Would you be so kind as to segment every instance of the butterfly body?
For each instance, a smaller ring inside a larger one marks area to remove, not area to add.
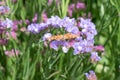
[[[67,40],[74,39],[78,37],[79,37],[79,35],[71,33],[67,33],[62,35],[60,34],[61,35],[57,35],[51,36],[49,39],[48,37],[48,41],[57,40]]]

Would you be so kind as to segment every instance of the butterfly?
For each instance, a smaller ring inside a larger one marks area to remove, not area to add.
[[[58,40],[67,40],[74,39],[78,37],[79,37],[79,35],[71,33],[68,33],[64,34],[63,35],[61,34],[52,36],[47,39],[49,41],[56,40],[60,41]]]

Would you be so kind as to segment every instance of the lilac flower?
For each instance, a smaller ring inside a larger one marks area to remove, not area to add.
[[[56,5],[59,5],[61,2],[61,0],[56,0]]]
[[[55,41],[57,40],[50,42],[50,47],[54,49],[54,50],[58,50],[59,49],[57,48],[61,46],[62,47],[62,51],[65,53],[67,53],[70,47],[72,47],[72,45],[73,45],[75,41],[71,40],[73,41]]]
[[[25,20],[25,22],[28,26],[30,23],[30,22],[27,18],[27,20]]]
[[[48,5],[50,6],[52,4],[53,0],[48,0]],[[55,0],[56,5],[58,5],[60,2],[60,0]]]
[[[17,55],[15,56],[19,55],[20,51],[19,53],[19,50],[12,49],[11,51],[5,51],[5,55],[6,55],[10,57],[14,56]]]
[[[17,20],[17,25],[22,25],[23,23],[22,19],[21,21],[20,19],[18,22]],[[28,21],[29,21],[29,20],[28,19]]]
[[[64,20],[63,18],[60,24],[64,27],[67,32],[71,32],[72,33],[77,34],[79,31],[78,27],[74,24],[76,24],[76,20],[74,18],[70,19],[69,17],[65,17]]]
[[[94,46],[94,37],[97,33],[96,29],[95,28],[95,24],[90,21],[92,20],[88,19],[85,19],[81,18],[77,19],[80,21],[77,22],[74,18],[70,19],[69,17],[66,17],[62,19],[57,16],[52,16],[51,18],[47,19],[48,20],[44,23],[36,24],[34,23],[28,26],[28,31],[32,32],[33,33],[39,33],[41,31],[47,29],[45,28],[51,29],[48,27],[58,28],[62,28],[68,33],[78,34],[81,36],[76,37],[78,38],[67,40],[61,40],[57,41],[59,40],[50,41],[50,48],[53,48],[54,50],[58,50],[58,47],[62,47],[63,52],[66,53],[68,52],[69,48],[73,48],[74,50],[74,55],[82,53],[91,53],[91,60],[94,62],[98,61],[100,58],[96,55],[98,54],[93,54],[93,52],[95,49],[99,49],[95,47]],[[44,42],[45,45],[45,47],[48,39],[49,38],[53,35],[50,33],[46,33],[42,38]],[[72,40],[73,40],[73,42],[69,41]]]
[[[0,5],[5,5],[5,2],[1,1],[0,0]]]
[[[94,63],[100,60],[102,58],[99,57],[97,52],[92,52],[91,55],[90,59],[91,57],[91,62]]]
[[[87,79],[88,80],[97,80],[97,79],[96,75],[94,71],[90,70],[89,73],[85,73],[85,75]]]
[[[17,31],[18,29],[18,24],[21,22],[16,20],[14,21],[13,22],[13,26],[11,27],[11,31]]]
[[[54,0],[48,0],[48,5],[51,5],[53,1]]]
[[[97,46],[94,46],[94,50],[97,51],[104,52],[104,47],[101,45]]]
[[[94,38],[94,37],[97,33],[97,32],[95,28],[95,24],[91,22],[91,20],[90,19],[86,19],[80,18],[80,28],[82,28],[82,31],[81,32],[86,35],[86,39],[89,40],[95,39]]]
[[[11,37],[16,40],[17,38],[17,33],[14,31],[9,32],[11,33],[7,32],[6,33],[7,39],[10,39]]]
[[[58,49],[58,45],[59,45],[58,41],[53,41],[51,42],[50,43],[50,48],[52,48],[57,51]]]
[[[86,8],[85,3],[77,2],[77,4],[70,4],[68,7],[68,14],[71,18],[73,13],[73,12],[83,9],[85,9]]]
[[[85,19],[81,18],[79,19],[80,21],[80,27],[84,29],[88,29],[89,30],[90,29],[95,30],[95,25],[96,24],[92,23],[90,19]],[[95,31],[95,33],[96,33],[96,32]]]
[[[93,49],[94,44],[94,40],[83,40],[82,43],[83,48],[82,53],[87,53],[92,51]]]
[[[10,10],[11,9],[7,6],[0,6],[0,14],[3,14],[1,15],[8,13]]]
[[[86,53],[90,52],[94,49],[93,48],[92,46],[94,45],[94,40],[89,40],[89,41],[85,39],[82,39],[82,37],[77,38],[75,40],[77,41],[72,45],[74,46],[72,46],[74,50],[74,54],[77,55],[75,54]]]
[[[37,24],[33,23],[33,24],[28,25],[28,29],[27,30],[35,34],[35,33],[39,33],[40,29],[39,25],[40,26],[41,25]]]
[[[65,46],[63,46],[62,49],[63,52],[66,53],[68,52],[69,48]]]
[[[45,41],[53,35],[50,33],[46,33],[45,35],[44,33],[43,40],[44,41]]]
[[[46,27],[47,29],[47,24],[43,23],[39,24],[33,23],[29,25],[28,26],[27,30],[35,34],[40,32],[40,31],[45,29]]]
[[[52,17],[48,19],[46,23],[49,25],[53,25],[51,26],[57,28],[60,27],[62,26],[60,25],[61,19],[57,16],[52,16]]]
[[[42,21],[45,22],[46,22],[48,18],[46,12],[44,10],[42,13]]]
[[[72,5],[69,5],[68,9],[68,13],[71,18],[72,16],[72,14],[75,7],[75,4],[70,4]]]
[[[21,27],[20,30],[22,32],[27,32],[26,27]]]
[[[5,30],[1,25],[0,27],[0,35],[4,33],[5,31]]]
[[[80,42],[77,42],[73,44],[74,54],[74,55],[78,54],[82,52],[82,48],[83,48]]]
[[[33,17],[32,21],[34,24],[36,22],[38,18],[38,14],[37,13],[34,15],[34,19]]]
[[[67,42],[65,41],[51,41],[50,44],[50,48],[52,48],[57,51],[59,46],[66,46],[67,44]]]
[[[85,9],[86,8],[85,3],[78,2],[76,5],[76,8],[79,9]]]
[[[71,26],[71,27],[75,26],[76,22],[77,21],[73,18],[71,19],[68,17],[66,17],[62,19],[61,24],[62,26],[66,28],[67,27]]]
[[[16,0],[12,0],[13,3],[16,3],[18,1]]]
[[[65,29],[66,31],[74,34],[77,34],[79,31],[78,27],[74,26],[67,26]]]
[[[7,18],[6,19],[6,20],[2,22],[1,23],[2,26],[7,28],[11,28],[13,25],[13,21]]]
[[[5,45],[9,42],[8,41],[7,39],[0,39],[0,45]]]
[[[41,31],[47,28],[48,26],[49,25],[45,23],[41,23],[39,29],[40,27],[40,31]]]
[[[76,41],[75,40],[71,40],[69,41],[68,41],[66,46],[69,48],[73,46]]]

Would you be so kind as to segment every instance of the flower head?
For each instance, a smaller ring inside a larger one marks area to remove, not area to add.
[[[0,45],[6,45],[8,42],[8,40],[3,38],[1,39],[0,40]]]
[[[7,6],[0,6],[0,14],[2,15],[8,13],[10,10],[11,9]]]
[[[42,13],[42,21],[45,22],[47,21],[48,17],[47,18],[47,14],[44,10]]]
[[[47,19],[46,23],[49,25],[53,25],[51,26],[57,28],[61,26],[60,24],[61,20],[58,16],[52,16],[51,18]]]
[[[6,20],[1,22],[1,25],[6,28],[11,28],[13,25],[13,21],[7,18],[6,19]]]
[[[43,40],[44,41],[45,41],[53,35],[50,33],[46,33],[45,35],[44,33]]]
[[[85,73],[85,75],[87,79],[88,80],[97,80],[97,79],[96,75],[94,71],[90,70],[89,73]]]
[[[97,52],[92,52],[91,55],[90,59],[91,57],[91,62],[94,63],[100,60],[102,58],[99,57]]]
[[[72,14],[75,8],[75,4],[70,4],[72,5],[69,5],[68,9],[68,13],[71,18],[72,16]]]
[[[34,15],[34,19],[33,17],[32,21],[34,24],[36,22],[38,18],[38,14],[37,13]]]
[[[41,25],[37,24],[33,23],[33,24],[28,25],[28,31],[29,31],[33,33],[39,33],[40,29],[39,25],[40,26]]]
[[[76,5],[76,8],[79,9],[85,9],[86,8],[85,3],[78,2]]]
[[[101,45],[97,46],[95,46],[94,49],[96,51],[104,52],[104,47]]]
[[[15,56],[16,54],[16,57],[19,53],[19,51],[14,49],[10,50],[12,51],[5,51],[5,55],[9,56],[10,57]]]

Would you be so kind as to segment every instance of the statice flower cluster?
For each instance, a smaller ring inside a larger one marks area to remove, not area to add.
[[[6,55],[10,57],[14,56],[18,56],[20,52],[18,51],[20,50],[13,49],[9,51],[7,51],[9,50],[5,51],[5,55]]]
[[[0,15],[7,14],[9,11],[10,13],[10,8],[7,6],[0,6]]]
[[[1,34],[0,41],[0,45],[6,45],[7,44],[9,39],[12,37],[13,39],[17,39],[17,35],[16,32],[18,28],[17,24],[15,24],[17,23],[7,18],[3,20],[0,20],[0,36]]]
[[[14,25],[13,24],[12,20],[11,20],[7,18],[5,18],[7,19],[1,22],[1,26],[6,28],[10,28]]]
[[[28,29],[27,30],[35,34],[38,33],[46,28],[47,28],[47,24],[43,23],[39,24],[33,23],[29,25],[28,24]]]
[[[55,1],[55,4],[58,5],[61,1],[62,0],[48,0],[48,4],[49,6],[52,5],[53,2]]]
[[[58,35],[56,36],[51,33],[50,30],[47,30],[47,31],[43,36],[42,38],[45,44],[46,44],[48,40],[49,42],[50,48],[51,48],[57,51],[59,50],[59,47],[61,47],[64,53],[67,53],[71,47],[73,50],[73,54],[76,55],[86,53],[90,53],[91,55],[91,62],[93,63],[99,61],[101,59],[98,55],[98,52],[96,51],[104,51],[104,47],[94,46],[94,38],[96,34],[97,36],[97,32],[95,26],[95,25],[90,19],[78,18],[76,21],[74,18],[70,19],[69,17],[66,17],[62,19],[57,16],[52,16],[50,19],[49,17],[45,23],[33,23],[29,25],[28,26],[28,31],[34,33],[40,33],[40,32],[45,30],[46,29],[52,29],[50,28],[59,29],[63,29],[65,33],[70,33],[76,35],[74,38],[73,36],[69,35],[62,34],[64,35]],[[62,37],[64,38],[61,38]]]
[[[94,71],[90,70],[89,73],[85,73],[85,75],[87,79],[88,80],[97,80],[97,79],[96,75]]]
[[[68,8],[68,14],[71,18],[73,13],[73,12],[81,10],[84,10],[86,7],[85,3],[81,2],[77,2],[77,4],[73,4],[75,3],[69,5]]]
[[[78,33],[79,31],[78,27],[76,25],[75,27],[76,21],[75,19],[71,19],[68,17],[64,17],[66,18],[62,19],[57,16],[52,16],[51,18],[47,19],[48,20],[44,23],[39,23],[41,24],[35,23],[31,23],[33,24],[28,25],[28,31],[32,32],[33,33],[39,33],[41,31],[46,29],[47,28],[53,27],[54,28],[64,28],[65,30],[65,31],[73,33]]]

